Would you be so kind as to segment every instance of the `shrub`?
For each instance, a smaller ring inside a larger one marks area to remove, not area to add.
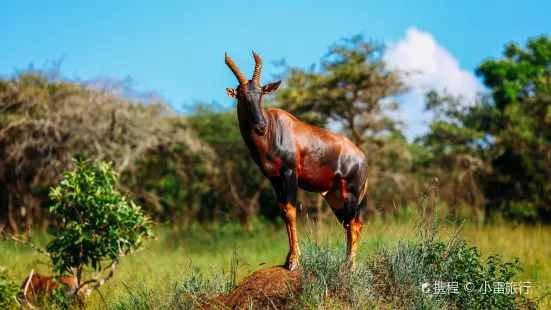
[[[51,262],[55,270],[59,273],[69,272],[77,278],[78,285],[77,291],[85,284],[91,284],[86,290],[87,297],[113,275],[117,261],[133,251],[142,247],[144,241],[153,236],[149,219],[142,209],[115,189],[114,185],[117,181],[117,175],[109,163],[98,161],[96,166],[90,165],[87,160],[74,159],[75,169],[64,174],[65,178],[56,188],[52,188],[50,194],[51,199],[56,202],[50,209],[52,213],[59,215],[62,222],[62,228],[57,230],[54,234],[55,239],[47,245],[47,249],[51,256]],[[98,280],[99,276],[81,284],[83,270],[85,266],[90,266],[95,271],[105,271],[109,267],[110,273],[102,280]],[[101,266],[104,260],[109,260],[107,267]]]
[[[1,266],[0,267],[0,309],[10,309],[15,308],[17,304],[16,299],[20,293],[20,289],[11,278],[6,268]]]
[[[95,290],[106,283],[114,275],[116,266],[120,259],[141,248],[146,240],[153,237],[152,226],[148,216],[140,208],[115,189],[117,181],[117,175],[110,163],[99,160],[95,166],[83,159],[73,159],[75,167],[72,171],[64,173],[65,177],[57,187],[51,189],[50,197],[56,203],[50,208],[50,212],[57,216],[60,222],[53,234],[53,240],[46,246],[46,250],[41,249],[28,241],[24,241],[13,236],[3,239],[19,242],[28,245],[49,257],[51,265],[58,275],[69,274],[75,278],[75,286],[69,295],[77,295],[79,301],[83,301]],[[85,278],[85,274],[90,272],[90,266],[94,274]]]

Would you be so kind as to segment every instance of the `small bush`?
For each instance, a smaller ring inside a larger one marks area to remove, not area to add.
[[[51,212],[60,216],[64,227],[55,232],[55,239],[47,245],[47,249],[51,255],[52,263],[58,272],[62,273],[73,268],[89,265],[96,271],[101,269],[100,263],[105,259],[116,260],[126,253],[141,247],[144,241],[153,236],[151,225],[147,216],[140,207],[114,189],[114,185],[117,181],[117,175],[109,163],[99,161],[95,166],[89,165],[86,160],[74,160],[75,170],[65,173],[65,178],[58,187],[51,189],[50,197],[56,202],[51,208]]]
[[[73,277],[75,285],[67,295],[75,296],[81,305],[92,293],[113,277],[118,263],[124,257],[143,247],[144,242],[153,237],[152,224],[148,216],[140,207],[116,190],[118,176],[111,164],[100,160],[95,166],[83,159],[74,159],[75,170],[64,173],[65,177],[57,187],[51,189],[50,196],[54,203],[50,210],[60,222],[53,234],[53,239],[44,250],[31,243],[14,236],[5,237],[0,229],[0,239],[25,244],[46,255],[57,275],[67,274]],[[63,307],[67,304],[62,292],[60,296],[48,296],[52,305],[57,304]]]
[[[70,273],[76,276],[77,291],[81,288],[83,270],[88,266],[101,273],[93,279],[85,290],[85,298],[112,277],[117,263],[123,257],[142,247],[144,242],[153,236],[149,219],[142,209],[116,190],[114,186],[117,182],[117,175],[110,163],[98,161],[96,165],[90,165],[87,160],[74,159],[75,169],[65,173],[65,179],[61,181],[60,185],[51,189],[50,196],[55,203],[50,209],[52,213],[58,215],[62,222],[61,228],[54,233],[54,239],[47,246],[52,265],[59,274]],[[109,268],[109,274],[102,279],[99,277]],[[101,265],[108,261],[106,266]]]
[[[21,292],[19,287],[11,278],[8,271],[5,267],[0,266],[0,309],[11,309],[17,306],[16,298],[18,298]]]

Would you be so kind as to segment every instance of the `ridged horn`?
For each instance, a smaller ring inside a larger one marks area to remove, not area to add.
[[[238,80],[240,84],[241,85],[245,85],[248,83],[247,79],[241,72],[236,65],[227,54],[226,52],[225,55],[225,62],[234,74]]]
[[[252,79],[254,81],[258,84],[260,83],[260,76],[262,65],[262,61],[260,57],[253,51],[252,51],[255,62],[256,63]]]

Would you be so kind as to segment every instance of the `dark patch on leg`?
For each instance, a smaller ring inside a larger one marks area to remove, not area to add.
[[[343,208],[339,209],[332,209],[340,224],[345,225],[346,222],[349,218],[348,211],[346,208]]]

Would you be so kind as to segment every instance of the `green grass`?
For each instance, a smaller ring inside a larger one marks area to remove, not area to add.
[[[283,263],[288,250],[287,237],[283,224],[271,225],[258,223],[253,233],[244,232],[240,226],[231,223],[223,225],[209,225],[209,227],[195,227],[186,231],[176,233],[160,226],[156,231],[157,239],[148,243],[146,249],[124,259],[113,279],[93,295],[88,304],[92,307],[102,308],[128,297],[128,288],[137,285],[147,285],[147,289],[139,290],[145,293],[160,296],[172,290],[174,285],[197,270],[201,271],[206,278],[215,277],[218,270],[219,276],[226,277],[231,275],[232,261],[235,257],[235,249],[239,260],[235,281],[240,282],[243,278],[256,270]],[[464,226],[462,232],[471,247],[476,245],[484,258],[493,254],[502,254],[505,261],[510,261],[515,257],[520,259],[524,272],[515,277],[515,281],[530,281],[532,285],[528,297],[535,298],[550,290],[551,278],[551,226],[522,226],[510,227],[501,225],[484,227]],[[370,261],[374,254],[380,255],[381,249],[392,252],[397,246],[397,240],[415,240],[416,232],[407,221],[404,225],[397,221],[388,220],[384,221],[365,222],[357,261]],[[41,274],[50,274],[45,258],[25,246],[2,242],[0,246],[0,265],[8,268],[12,277],[19,285],[33,268]],[[344,234],[335,219],[323,226],[321,239],[335,249],[344,251]],[[458,227],[451,224],[442,228],[439,235],[446,239],[453,236]],[[299,225],[299,241],[314,237],[307,226]],[[42,235],[34,235],[32,241],[43,246],[48,239]],[[540,305],[541,309],[551,308],[551,303],[547,297]]]

